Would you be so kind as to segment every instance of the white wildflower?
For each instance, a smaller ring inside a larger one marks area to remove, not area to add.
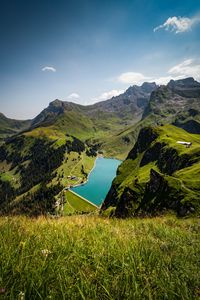
[[[18,300],[24,300],[25,298],[25,293],[21,291],[18,296]]]
[[[46,258],[50,253],[51,255],[51,251],[47,249],[43,249],[42,251],[41,249],[42,255],[44,255]]]

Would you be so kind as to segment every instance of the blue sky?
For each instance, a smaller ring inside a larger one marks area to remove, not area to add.
[[[200,0],[168,0],[164,1],[156,0],[66,0],[37,0],[33,1],[25,0],[1,0],[0,21],[0,111],[10,117],[18,119],[33,118],[53,100],[57,98],[83,104],[87,104],[106,99],[121,92],[132,84],[140,84],[144,81],[156,81],[160,84],[167,82],[171,78],[175,79],[189,76],[193,76],[200,81]]]

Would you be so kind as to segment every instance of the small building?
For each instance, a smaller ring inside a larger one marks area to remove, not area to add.
[[[179,144],[187,146],[185,147],[187,148],[191,147],[192,143],[192,142],[178,141],[176,142]]]
[[[77,180],[78,178],[76,176],[72,175],[73,176],[70,175],[66,177],[68,178],[67,179],[73,180]]]

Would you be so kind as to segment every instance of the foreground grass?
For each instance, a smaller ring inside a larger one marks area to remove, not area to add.
[[[53,220],[42,218],[36,220],[21,217],[7,218],[0,218],[0,294],[0,299],[142,299],[200,299],[200,223],[198,219],[179,220],[173,217],[126,220],[104,219],[97,216],[72,216]]]

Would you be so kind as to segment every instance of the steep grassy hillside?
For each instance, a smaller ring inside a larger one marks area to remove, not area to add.
[[[38,128],[31,132],[28,132],[22,135],[14,137],[0,147],[0,213],[22,213],[36,215],[41,213],[54,212],[55,200],[55,196],[65,187],[83,182],[86,180],[88,174],[93,167],[96,154],[94,149],[73,136],[65,135],[59,131],[44,127],[45,128]]]
[[[69,108],[66,103],[56,100],[50,104],[50,106],[39,115],[34,122],[41,122],[35,128],[35,123],[33,123],[32,129],[27,132],[26,135],[35,137],[44,136],[47,138],[54,136],[56,138],[67,134],[72,135],[92,145],[98,145],[99,150],[103,151],[105,156],[112,156],[125,158],[130,148],[120,133],[127,129],[133,124],[137,123],[141,116],[136,116],[133,112],[132,115],[124,112],[125,116],[122,118],[115,112],[104,111],[93,107],[76,106],[75,104],[71,104],[73,108]],[[55,106],[58,110],[58,104],[62,107],[62,111],[55,115]]]
[[[183,216],[190,214],[200,214],[200,200],[199,196],[200,188],[200,135],[191,134],[183,130],[171,125],[157,127],[146,127],[141,130],[135,146],[130,152],[127,158],[118,169],[117,176],[114,180],[111,188],[102,207],[103,211],[107,209],[116,216],[124,217],[131,216],[162,213],[166,210],[174,210],[178,215]],[[189,148],[176,142],[181,141],[192,142],[192,146]]]
[[[29,219],[20,217],[6,218],[0,218],[0,258],[0,300],[13,299],[86,299],[97,300],[112,299],[168,299],[172,300],[179,299],[199,299],[200,293],[200,230],[198,219],[179,220],[174,217],[126,220],[106,219],[93,216],[72,216],[53,220],[48,218]]]

